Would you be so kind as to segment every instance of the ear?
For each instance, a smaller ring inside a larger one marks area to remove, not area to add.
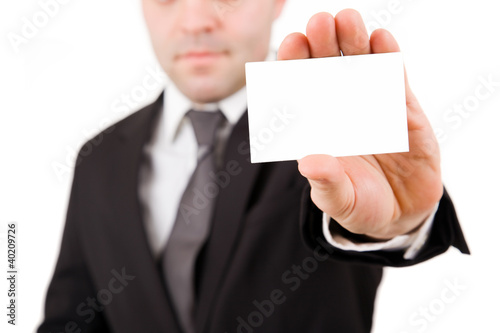
[[[275,0],[275,10],[274,19],[276,19],[280,16],[284,6],[286,2],[286,0]]]

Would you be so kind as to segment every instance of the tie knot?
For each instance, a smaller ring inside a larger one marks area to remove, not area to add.
[[[186,113],[192,124],[199,147],[204,146],[212,146],[214,142],[216,131],[224,118],[224,116],[220,110],[214,112],[212,111],[201,111],[191,110]]]

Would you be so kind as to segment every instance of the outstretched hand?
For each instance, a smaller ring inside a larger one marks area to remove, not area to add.
[[[301,174],[308,179],[311,186],[311,198],[315,204],[349,231],[376,239],[389,239],[399,235],[408,233],[420,226],[431,213],[443,192],[440,170],[439,147],[429,122],[411,90],[405,72],[405,84],[409,142],[410,152],[404,153],[342,157],[335,158],[327,155],[310,155],[298,161]],[[381,29],[376,30],[369,36],[359,13],[351,8],[340,12],[334,17],[327,13],[318,13],[311,18],[307,26],[306,35],[295,33],[288,35],[281,44],[278,54],[278,60],[284,60],[328,57],[350,55],[377,53],[398,52],[399,48],[395,39],[388,31]]]

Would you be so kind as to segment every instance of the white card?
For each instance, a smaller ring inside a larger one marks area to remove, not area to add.
[[[404,152],[409,151],[406,109],[403,58],[400,52],[392,53],[297,60],[246,63],[246,76],[251,158],[252,163],[291,160],[296,160],[311,154],[326,154],[334,156],[346,156]]]

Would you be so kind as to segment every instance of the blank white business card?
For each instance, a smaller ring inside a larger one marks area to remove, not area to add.
[[[347,156],[404,152],[409,151],[406,109],[403,59],[401,52],[392,53],[281,61],[246,63],[246,76],[251,158],[252,163],[292,160],[296,160],[311,154],[326,154],[334,156]]]

